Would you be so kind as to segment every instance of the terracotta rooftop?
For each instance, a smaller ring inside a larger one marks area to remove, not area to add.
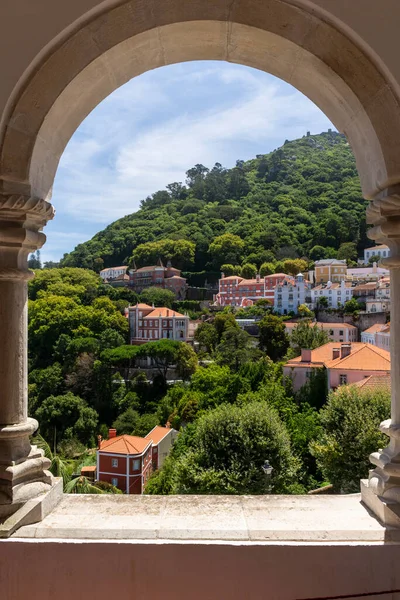
[[[256,280],[258,279],[242,279],[239,284],[239,286],[254,285],[259,284],[263,284],[262,279]]]
[[[111,267],[105,268],[100,271],[101,273],[106,271],[113,270],[127,269],[128,267],[124,265],[122,266]]]
[[[151,442],[149,439],[128,435],[121,435],[101,442],[100,447],[100,451],[103,451],[111,453],[128,455],[142,454]]]
[[[311,351],[311,362],[302,361],[301,356],[291,359],[284,366],[291,367],[319,367],[324,366],[331,369],[370,371],[390,371],[390,353],[373,345],[360,342],[351,342],[351,354],[342,358],[333,359],[333,349],[340,348],[343,344],[340,345],[336,342],[331,342]]]
[[[358,329],[354,326],[350,324],[346,323],[335,323],[315,322],[311,322],[312,326],[316,325],[322,329],[346,329],[355,330]],[[285,322],[285,327],[287,327],[292,328],[297,326],[299,322]]]
[[[365,248],[366,251],[377,250],[389,250],[389,247],[385,245],[376,245],[378,246],[368,247],[370,248]]]
[[[363,333],[373,334],[382,331],[386,326],[386,324],[375,324],[370,327],[362,332]]]
[[[287,276],[291,277],[287,274],[283,273],[274,273],[276,274],[266,275],[265,278],[266,278],[283,277],[287,277]]]
[[[152,312],[145,316],[144,319],[153,319],[161,317],[164,318],[168,317],[168,318],[172,317],[185,318],[185,315],[184,315],[173,310],[165,307],[157,307],[152,310]]]
[[[351,385],[353,385],[367,391],[379,389],[391,389],[391,378],[389,374],[383,374],[381,375],[371,375]]]
[[[319,290],[342,289],[341,288],[341,283],[331,283],[328,287],[327,284],[321,284],[313,288],[312,292]],[[350,282],[345,282],[345,286],[344,287],[349,289],[352,287]]]
[[[145,437],[147,439],[152,441],[154,446],[155,445],[156,445],[169,434],[172,430],[170,427],[155,426]]]
[[[153,307],[148,305],[144,303],[139,303],[129,308],[147,309],[154,310],[154,308]]]
[[[149,266],[140,268],[135,271],[136,273],[140,272],[153,271],[157,269],[158,270],[165,270],[165,267],[158,265],[152,265],[154,266]]]
[[[243,279],[239,276],[237,275],[233,275],[231,276],[227,276],[221,279],[226,280],[237,279],[241,280]]]

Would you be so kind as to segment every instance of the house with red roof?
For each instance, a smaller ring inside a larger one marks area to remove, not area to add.
[[[97,464],[96,468],[97,480],[110,483],[127,494],[142,494],[146,484],[153,470],[160,468],[170,451],[178,433],[167,424],[167,427],[155,426],[144,438],[130,435],[118,435],[115,429],[109,429],[109,439],[105,440],[100,439],[97,454]]]
[[[139,293],[148,287],[159,287],[164,289],[168,289],[174,292],[176,298],[182,299],[185,297],[187,286],[187,280],[181,276],[181,270],[172,267],[170,260],[165,268],[160,259],[156,265],[147,266],[139,268],[134,264],[132,269],[129,270],[129,285],[135,292]]]
[[[313,372],[319,369],[325,370],[327,374],[328,389],[335,389],[340,385],[353,384],[373,375],[390,375],[390,352],[367,343],[357,342],[339,344],[335,342],[331,342],[313,350],[302,348],[301,355],[288,361],[283,368],[283,374],[291,378],[293,382],[293,387],[296,392],[312,377]]]
[[[145,437],[147,439],[152,441],[152,466],[154,471],[161,468],[173,445],[178,434],[176,430],[170,427],[155,426]]]
[[[218,306],[229,306],[227,305],[242,307],[248,306],[260,299],[266,299],[270,301],[272,306],[274,303],[274,291],[276,286],[288,277],[292,280],[294,279],[286,274],[281,273],[265,276],[263,279],[258,273],[255,279],[246,279],[236,275],[226,277],[223,272],[219,281],[219,290],[215,297],[215,301]]]
[[[123,435],[117,436],[116,429],[109,429],[109,440],[100,440],[97,455],[97,480],[108,482],[127,494],[142,494],[146,483],[152,472],[152,440],[136,436],[128,435]]]
[[[153,341],[157,341],[163,339],[169,339],[177,341],[187,342],[190,336],[189,327],[189,317],[171,309],[164,307],[154,307],[143,303],[139,303],[128,308],[128,313],[130,332],[130,338],[131,344],[137,345]]]

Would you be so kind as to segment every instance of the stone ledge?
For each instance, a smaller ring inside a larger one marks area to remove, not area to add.
[[[383,527],[362,504],[360,494],[336,496],[123,496],[99,495],[65,495],[62,500],[42,522],[22,527],[13,535],[13,539],[28,538],[45,539],[179,541],[276,542],[355,543],[400,542],[400,529]]]

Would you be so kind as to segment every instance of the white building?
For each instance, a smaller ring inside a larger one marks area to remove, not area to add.
[[[376,262],[371,267],[351,268],[347,268],[347,279],[353,281],[378,281],[383,278],[391,276],[389,270],[382,267],[378,267]]]
[[[103,281],[113,280],[120,276],[126,274],[127,268],[127,266],[119,266],[115,267],[112,267],[101,270],[99,274]]]
[[[325,297],[327,298],[329,308],[337,309],[344,305],[347,301],[351,299],[353,295],[352,291],[351,284],[347,283],[342,280],[340,283],[333,283],[329,281],[326,285],[319,285],[311,290],[312,303],[313,309],[318,306],[320,298]]]
[[[379,246],[375,246],[365,249],[364,252],[364,263],[368,264],[371,257],[375,256],[379,256],[380,259],[389,257],[390,255],[390,250],[388,246],[384,245],[377,245]]]
[[[390,323],[385,324],[375,324],[366,330],[361,333],[361,341],[365,343],[373,345],[388,351],[390,351]]]
[[[291,312],[297,313],[298,306],[306,302],[306,293],[309,292],[309,285],[305,283],[303,274],[299,273],[295,278],[294,283],[291,278],[285,278],[281,283],[277,283],[274,292],[274,310],[280,314],[287,314]]]

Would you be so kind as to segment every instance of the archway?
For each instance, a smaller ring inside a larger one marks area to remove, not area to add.
[[[307,1],[261,0],[220,0],[201,2],[120,0],[111,6],[104,3],[58,37],[27,72],[7,107],[0,140],[0,228],[2,245],[8,250],[0,252],[0,313],[12,323],[0,338],[0,352],[5,358],[1,373],[5,382],[6,406],[0,409],[0,423],[19,426],[19,432],[0,427],[0,440],[7,438],[6,460],[28,458],[28,436],[35,424],[26,427],[26,292],[24,280],[30,276],[26,268],[26,255],[45,240],[40,230],[53,213],[49,200],[59,159],[70,137],[87,114],[111,92],[136,75],[159,66],[190,60],[209,59],[230,61],[264,70],[290,83],[311,99],[347,137],[355,155],[364,195],[369,199],[380,198],[372,203],[369,215],[379,226],[373,235],[377,239],[387,237],[394,256],[398,255],[396,190],[391,189],[400,182],[400,154],[397,149],[400,136],[400,102],[391,83],[371,55],[356,42],[356,36],[310,6]],[[393,416],[395,422],[400,422],[400,373],[393,372]],[[399,331],[392,331],[392,357],[395,339],[400,338],[400,319],[395,308],[391,317]],[[393,291],[400,290],[400,277],[393,267]],[[42,460],[29,474],[26,470],[26,481],[45,464]],[[395,268],[400,262],[392,258],[388,264]],[[379,476],[378,486],[381,493],[384,477]],[[35,477],[46,486],[49,481]],[[25,442],[10,442],[17,437]],[[15,372],[21,375],[16,383]]]

